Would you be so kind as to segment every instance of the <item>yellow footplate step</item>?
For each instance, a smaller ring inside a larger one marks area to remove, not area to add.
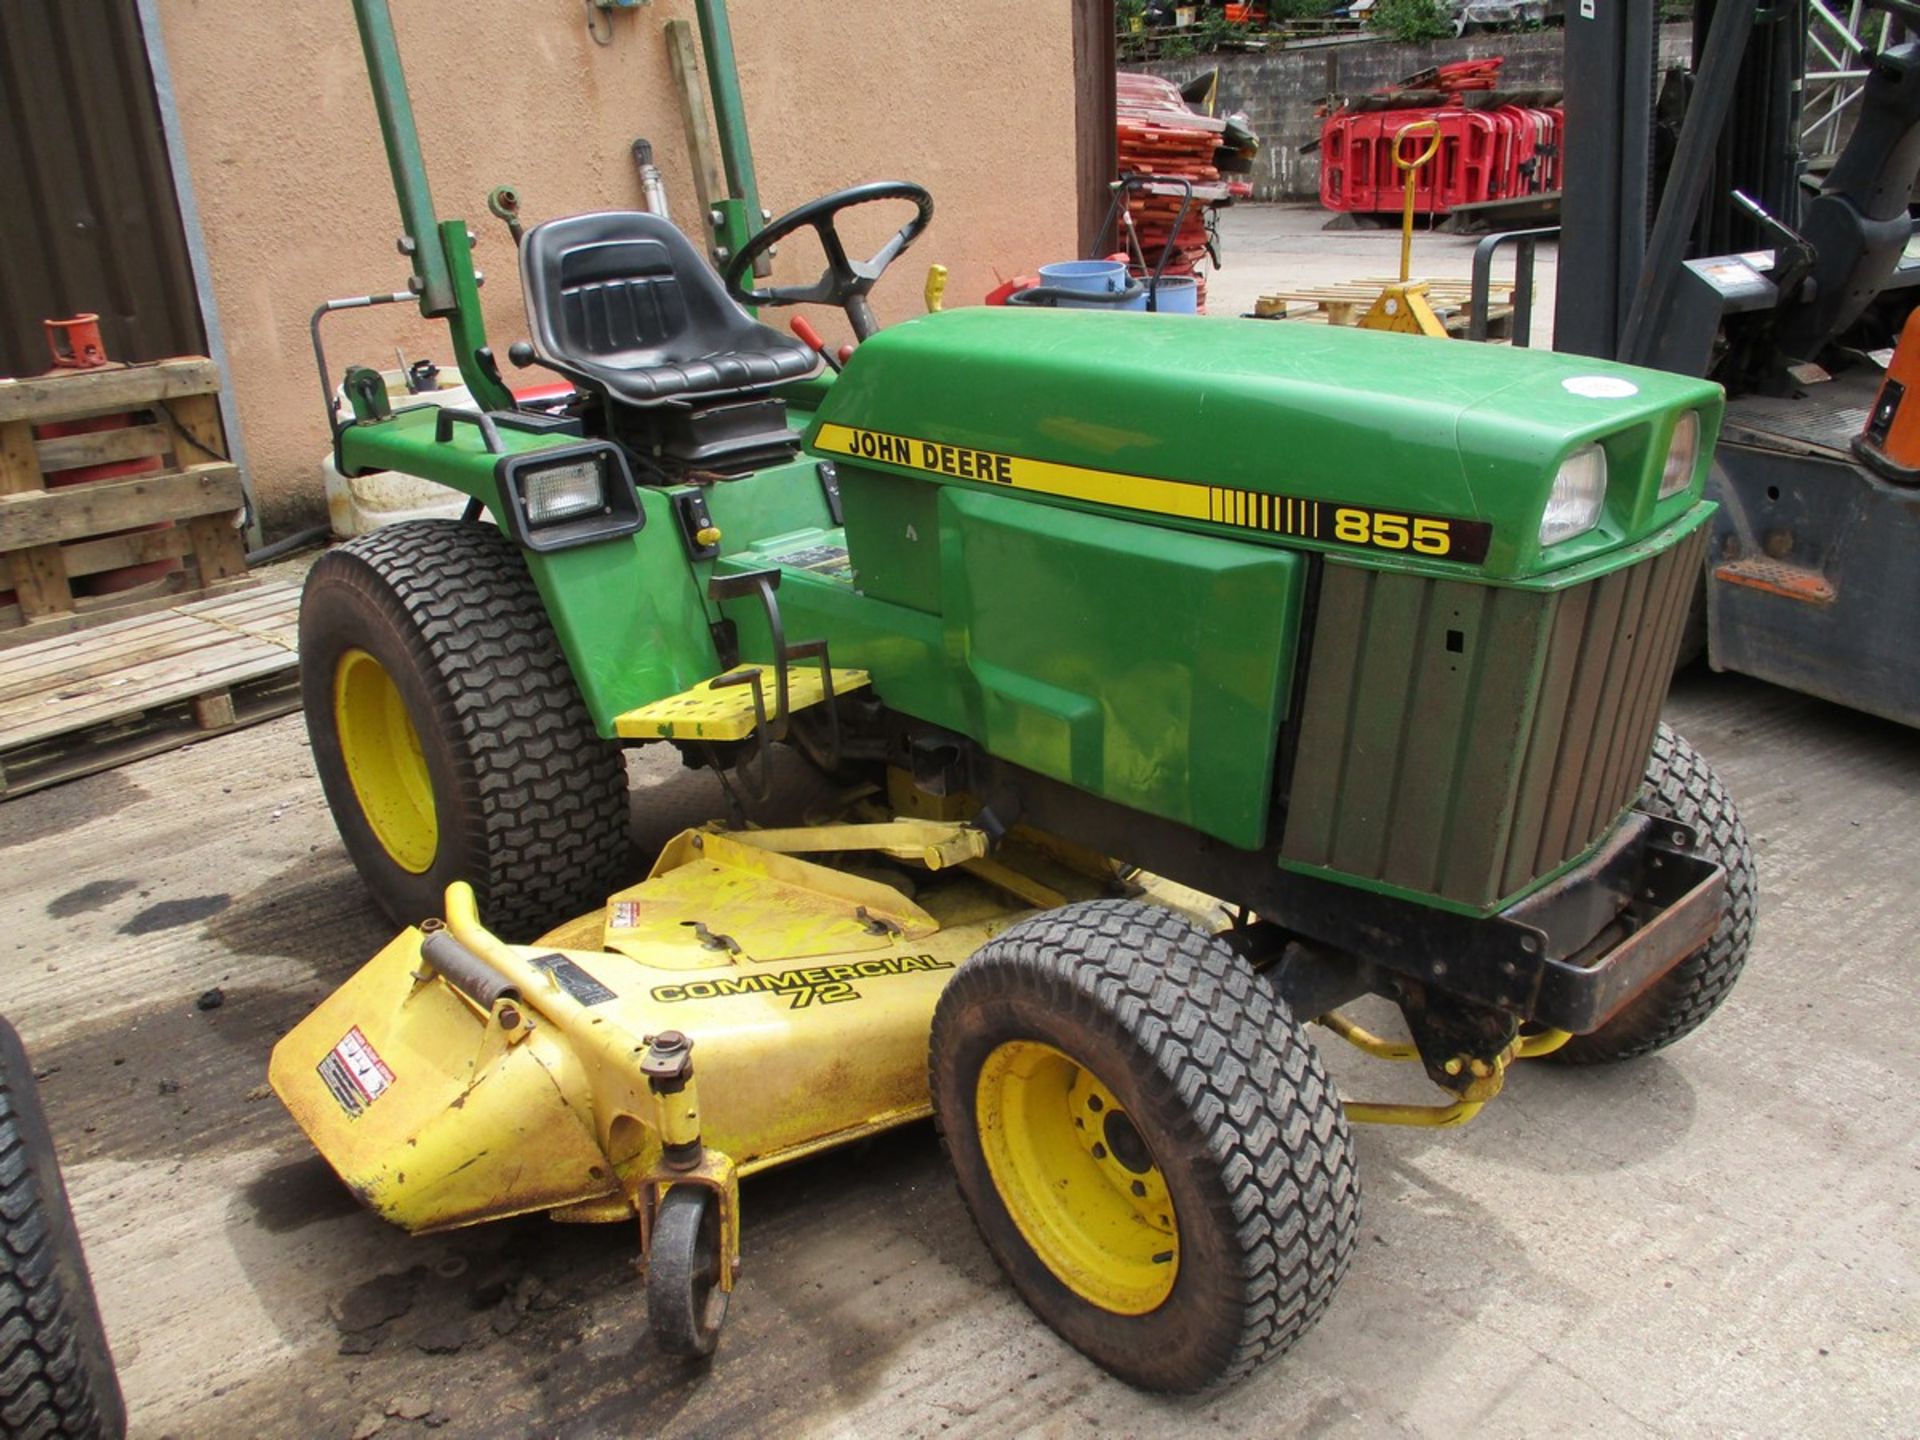
[[[683,691],[616,716],[615,732],[619,737],[735,741],[751,738],[757,721],[753,684],[740,682],[720,686],[719,681],[757,671],[760,675],[763,703],[771,719],[776,702],[771,666],[748,663]],[[818,665],[788,666],[788,712],[803,710],[820,702],[825,693]],[[865,670],[836,668],[831,671],[833,691],[837,696],[869,685],[870,677]]]

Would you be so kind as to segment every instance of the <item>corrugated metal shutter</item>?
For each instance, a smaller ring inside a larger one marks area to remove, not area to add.
[[[136,361],[205,352],[206,344],[134,0],[5,0],[0,5],[0,257],[0,374],[15,376],[43,372],[49,364],[40,322],[45,318],[97,311],[108,352],[117,360]]]

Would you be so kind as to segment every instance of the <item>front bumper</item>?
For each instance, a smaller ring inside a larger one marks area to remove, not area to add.
[[[1726,877],[1722,867],[1695,854],[1696,834],[1683,823],[1632,810],[1593,853],[1524,899],[1491,916],[1475,918],[1328,881],[1292,885],[1261,913],[1284,926],[1470,1004],[1496,1009],[1538,1026],[1585,1034],[1599,1028],[1666,973],[1709,941],[1725,905]]]
[[[1533,928],[1548,941],[1535,969],[1527,1019],[1555,1028],[1583,1034],[1599,1028],[1674,967],[1709,942],[1726,902],[1726,873],[1720,865],[1693,853],[1696,836],[1685,824],[1635,811],[1594,856],[1499,916],[1506,924]],[[1563,946],[1598,922],[1599,928],[1582,948],[1556,955],[1555,940]]]

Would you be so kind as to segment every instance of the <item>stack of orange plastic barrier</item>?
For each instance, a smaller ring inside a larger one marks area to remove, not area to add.
[[[1173,249],[1163,272],[1168,275],[1194,276],[1203,309],[1205,276],[1198,266],[1206,257],[1208,208],[1232,202],[1234,187],[1224,182],[1214,161],[1229,123],[1224,119],[1201,115],[1190,109],[1171,82],[1155,76],[1121,73],[1116,77],[1118,164],[1120,175],[1141,177],[1144,184],[1129,190],[1126,205],[1141,252],[1130,256],[1136,276],[1152,272],[1171,238]],[[1193,197],[1183,220],[1180,214],[1186,187],[1182,182],[1192,184]]]

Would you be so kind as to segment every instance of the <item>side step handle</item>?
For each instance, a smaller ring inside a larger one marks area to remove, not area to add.
[[[829,732],[827,755],[836,760],[841,744],[827,640],[804,641],[789,646],[776,596],[783,572],[773,567],[710,577],[707,595],[716,602],[758,596],[766,613],[772,651],[775,688],[772,712],[764,711],[758,671],[747,671],[724,676],[713,682],[714,688],[742,684],[752,684],[758,728],[762,736],[762,801],[771,794],[771,771],[765,745],[788,739],[790,724],[789,666],[797,659],[814,659],[818,662]]]
[[[765,721],[766,740],[771,741],[785,740],[789,706],[788,662],[790,658],[785,639],[783,623],[775,593],[781,581],[781,570],[770,567],[751,571],[712,575],[708,587],[709,599],[719,602],[757,595],[766,613],[771,641],[776,688],[774,708]],[[721,683],[744,683],[727,677]]]

